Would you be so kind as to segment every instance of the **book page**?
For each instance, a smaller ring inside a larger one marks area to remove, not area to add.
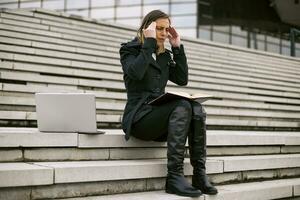
[[[185,92],[178,92],[168,91],[164,94],[163,94],[149,102],[148,103],[148,104],[155,105],[159,105],[164,104],[171,101],[182,98],[189,100],[195,100],[201,103],[207,100],[212,97],[212,95],[202,94],[197,94],[191,95]]]
[[[198,93],[190,94],[186,92],[181,92],[167,91],[167,93],[178,95],[184,97],[191,99],[204,98],[209,98],[214,96],[208,94]]]

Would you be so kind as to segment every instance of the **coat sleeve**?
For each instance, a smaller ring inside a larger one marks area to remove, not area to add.
[[[183,45],[180,45],[180,47],[172,47],[172,51],[174,56],[173,58],[176,64],[174,67],[170,67],[169,70],[169,80],[176,84],[183,86],[188,84],[188,68],[186,56],[185,54]]]
[[[121,47],[119,52],[120,54],[120,59],[122,66],[122,67],[124,74],[128,75],[131,79],[136,80],[142,80],[148,67],[152,57],[152,53],[154,53],[156,48],[156,39],[154,38],[146,38],[138,54],[134,53],[135,49],[133,49],[125,45]]]

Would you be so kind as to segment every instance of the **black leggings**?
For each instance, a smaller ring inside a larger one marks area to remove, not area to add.
[[[200,109],[195,109],[195,107],[201,107],[201,112],[204,111],[200,103],[193,101],[192,102],[182,99],[178,99],[162,105],[158,106],[153,106],[153,107],[152,111],[133,124],[131,132],[131,135],[139,139],[145,140],[148,141],[167,141],[168,131],[169,117],[173,110],[178,106],[183,106],[193,110],[198,110]]]

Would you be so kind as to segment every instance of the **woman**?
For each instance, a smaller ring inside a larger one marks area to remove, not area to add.
[[[167,147],[168,173],[166,181],[166,192],[184,196],[198,197],[203,193],[208,194],[217,194],[217,189],[211,185],[205,172],[206,150],[206,131],[205,124],[206,114],[202,106],[197,102],[180,99],[158,106],[152,106],[147,103],[165,92],[165,88],[168,80],[182,86],[187,85],[188,79],[188,68],[184,48],[180,41],[180,37],[175,28],[170,26],[170,19],[168,15],[159,10],[153,10],[145,16],[140,27],[136,38],[130,42],[121,44],[120,53],[120,59],[124,75],[124,79],[127,92],[127,102],[123,117],[122,124],[126,140],[131,136],[144,140],[151,141],[167,141]],[[193,168],[192,186],[187,182],[183,174],[183,164],[185,147],[187,136],[189,143],[190,160]],[[172,51],[165,49],[164,42],[168,39],[172,47]]]

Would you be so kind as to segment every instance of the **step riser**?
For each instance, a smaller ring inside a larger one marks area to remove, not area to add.
[[[7,200],[13,199],[15,200],[19,199],[25,200],[38,199],[65,198],[85,196],[92,195],[105,195],[123,193],[147,191],[159,190],[163,190],[165,186],[165,178],[155,178],[153,179],[125,180],[121,180],[97,182],[77,183],[59,184],[47,186],[28,187],[6,188],[0,188],[0,199]],[[249,171],[245,172],[229,173],[210,175],[209,176],[212,182],[216,184],[220,184],[241,182],[263,180],[267,180],[276,178],[299,177],[300,175],[300,168],[295,169],[284,169],[260,171]],[[300,187],[294,191],[298,191],[297,195],[300,195]],[[191,182],[191,177],[186,178]],[[295,170],[297,172],[295,175]]]
[[[95,160],[115,160],[138,159],[166,158],[167,152],[167,148],[100,148],[96,149],[60,148],[16,148],[10,149],[0,148],[0,162],[32,161],[72,161]],[[300,153],[300,146],[264,146],[266,147],[258,146],[253,146],[249,147],[207,147],[207,155],[211,156],[254,155],[274,154],[287,153]],[[187,147],[186,152],[186,157],[189,157],[189,152]]]

